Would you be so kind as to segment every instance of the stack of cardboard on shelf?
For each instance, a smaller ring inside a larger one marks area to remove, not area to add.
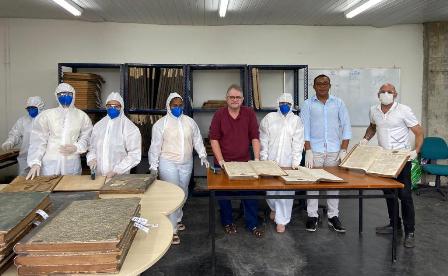
[[[262,108],[261,98],[259,80],[259,70],[255,68],[252,68],[252,88],[253,96],[252,94],[253,100],[253,105],[255,109],[259,109]]]
[[[132,219],[139,216],[140,209],[139,198],[117,198],[115,199],[83,200],[70,203],[67,207],[59,210],[51,217],[17,243],[14,250],[18,255],[14,260],[19,275],[75,274],[80,273],[118,273],[131,246],[137,230]]]
[[[213,156],[213,151],[211,146],[210,139],[208,138],[204,138],[203,141],[207,154],[207,155],[212,156]]]
[[[41,210],[48,211],[51,207],[51,202],[49,197],[49,193],[29,192],[15,192],[13,193],[0,193],[0,275],[7,269],[12,262],[14,255],[13,248],[16,243],[25,236],[40,219],[40,218],[36,211]]]
[[[28,180],[23,176],[18,176],[6,187],[2,190],[0,192],[32,192],[30,191],[39,192],[51,192],[59,182],[62,178],[62,176],[53,175],[51,176],[37,176],[32,180]]]
[[[96,74],[88,73],[81,73],[63,72],[63,82],[69,84],[73,86],[76,92],[75,99],[75,107],[82,109],[93,109],[102,107],[101,96],[101,91],[102,85],[105,81],[102,77]]]
[[[131,114],[130,116],[129,114],[129,119],[138,127],[142,136],[142,152],[143,154],[147,154],[149,149],[152,137],[152,128],[155,123],[161,118],[164,116],[160,115],[143,115]]]
[[[202,106],[203,109],[218,109],[222,107],[226,107],[227,106],[227,102],[224,100],[209,100],[205,102],[204,102]]]

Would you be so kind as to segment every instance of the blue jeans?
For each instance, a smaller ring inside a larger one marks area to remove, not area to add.
[[[258,226],[258,199],[245,199],[242,200],[244,212],[245,223],[247,230],[252,230]],[[220,208],[221,222],[223,226],[228,225],[233,223],[232,210],[231,200],[218,200]],[[229,191],[230,192],[216,192],[216,196],[239,196],[256,195],[258,192],[246,191],[233,192]]]

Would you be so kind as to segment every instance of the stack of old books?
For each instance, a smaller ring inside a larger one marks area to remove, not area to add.
[[[135,236],[137,230],[132,219],[139,216],[140,206],[140,198],[117,198],[115,199],[83,200],[70,202],[65,208],[60,209],[51,217],[31,232],[15,246],[14,250],[18,255],[14,260],[19,275],[75,274],[80,273],[115,273],[119,272]]]
[[[14,255],[13,249],[14,245],[30,231],[35,223],[39,220],[39,216],[35,211],[42,210],[48,210],[51,206],[51,202],[49,197],[49,193],[29,192],[15,192],[13,193],[0,193],[0,275],[12,262]]]
[[[104,81],[102,77],[98,75],[90,73],[80,73],[64,72],[63,77],[63,81],[73,86],[76,92],[75,99],[75,103],[74,103],[77,108],[83,109],[98,108],[102,106],[101,99],[101,88]]]
[[[226,107],[227,106],[227,102],[224,100],[209,100],[205,102],[204,102],[202,106],[203,109],[218,109],[222,107]]]

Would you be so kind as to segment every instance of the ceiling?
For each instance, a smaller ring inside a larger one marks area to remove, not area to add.
[[[346,19],[344,15],[345,10],[360,0],[230,0],[226,17],[220,18],[217,11],[220,0],[72,0],[85,10],[81,17],[74,17],[50,0],[0,0],[0,18],[32,18],[77,20],[99,22],[110,22],[173,25],[290,25],[361,26],[387,27],[392,25],[441,21],[448,21],[448,0],[386,0],[370,10],[363,13],[352,19]]]

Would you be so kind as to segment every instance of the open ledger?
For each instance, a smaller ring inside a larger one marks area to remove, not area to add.
[[[396,178],[401,172],[409,157],[409,150],[386,150],[379,146],[361,145],[356,145],[344,159],[340,165],[340,167],[351,169],[363,170],[367,174],[377,175],[383,177]]]
[[[246,162],[224,162],[224,169],[230,179],[256,179],[260,176],[278,176],[287,175],[284,170],[280,168],[278,164],[274,161],[250,161]]]
[[[288,175],[280,177],[285,184],[306,184],[320,182],[345,182],[345,180],[334,175],[328,172],[323,169],[311,169],[304,167],[300,167],[296,170],[284,170]]]

